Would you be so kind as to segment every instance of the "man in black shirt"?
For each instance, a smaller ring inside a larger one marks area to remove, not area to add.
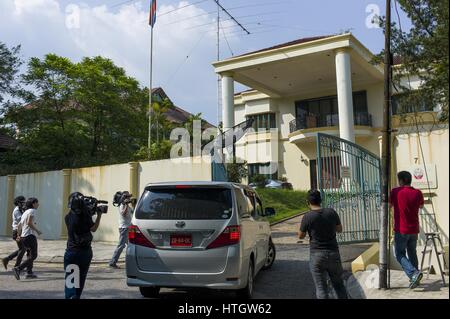
[[[101,218],[101,213],[97,213],[96,221],[93,222],[92,216],[83,204],[82,194],[77,192],[70,195],[69,200],[69,205],[70,211],[65,217],[65,221],[67,228],[68,239],[67,242],[67,248],[64,257],[65,281],[65,299],[79,299],[82,293],[89,268],[93,255],[91,245],[93,237],[92,232],[95,232],[99,226]],[[80,276],[77,278],[73,278],[69,276]]]
[[[327,281],[328,275],[339,299],[347,299],[347,292],[342,277],[343,272],[339,250],[336,238],[336,232],[342,232],[342,226],[338,215],[334,209],[321,207],[321,196],[319,191],[311,189],[308,193],[308,203],[311,210],[303,216],[298,237],[303,240],[308,232],[310,239],[310,268],[315,285],[317,299],[326,299],[330,298]]]

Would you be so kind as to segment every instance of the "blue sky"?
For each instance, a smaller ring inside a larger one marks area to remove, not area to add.
[[[78,61],[84,56],[101,55],[110,58],[117,64],[125,68],[128,74],[135,77],[144,85],[148,85],[150,29],[147,23],[149,1],[107,0],[80,1],[76,0],[1,0],[0,5],[0,40],[10,46],[21,44],[24,60],[34,56],[41,57],[48,53],[56,53]],[[225,58],[303,37],[334,34],[349,30],[372,52],[377,53],[384,47],[383,30],[366,25],[375,9],[385,14],[385,0],[246,0],[221,0],[221,4],[231,12],[252,34],[246,35],[223,14],[220,57]],[[208,121],[215,124],[217,120],[217,82],[211,63],[216,60],[216,6],[213,0],[158,0],[158,16],[154,32],[154,86],[162,86],[174,103],[193,113],[201,112]],[[403,27],[407,28],[409,24],[404,14],[400,11]],[[394,10],[392,19],[397,20]],[[237,84],[236,90],[244,89]]]

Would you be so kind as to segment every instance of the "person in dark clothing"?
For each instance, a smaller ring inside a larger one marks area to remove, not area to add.
[[[65,221],[67,228],[67,235],[68,235],[66,251],[64,257],[65,281],[65,299],[80,299],[85,283],[87,275],[93,255],[91,244],[93,237],[92,233],[98,229],[101,219],[101,213],[97,213],[96,221],[94,222],[91,215],[83,204],[82,194],[77,192],[70,195],[69,200],[69,205],[70,211],[65,217]],[[72,283],[69,277],[73,275],[75,276],[79,275],[79,278],[75,278]]]
[[[14,199],[14,205],[15,207],[12,214],[12,239],[16,242],[18,249],[6,257],[2,259],[2,263],[5,269],[7,270],[8,263],[17,257],[15,267],[20,265],[24,254],[26,251],[23,246],[22,241],[17,241],[18,233],[18,226],[20,222],[22,214],[26,211],[25,204],[26,200],[24,196],[19,196]],[[27,274],[32,275],[30,269],[27,269]],[[27,251],[27,256],[29,255],[29,251]]]
[[[328,275],[339,299],[348,299],[347,292],[342,278],[343,270],[338,246],[336,238],[336,232],[342,232],[342,226],[338,215],[334,209],[321,207],[321,195],[319,191],[311,189],[308,193],[308,202],[310,210],[302,219],[299,234],[299,239],[304,239],[308,232],[310,239],[310,268],[316,289],[316,295],[317,299],[329,299],[328,280]]]

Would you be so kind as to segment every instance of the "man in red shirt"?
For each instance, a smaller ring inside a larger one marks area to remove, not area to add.
[[[418,287],[423,276],[422,272],[418,268],[418,261],[416,249],[419,230],[419,209],[423,207],[424,203],[423,195],[421,191],[416,189],[411,186],[412,176],[408,171],[402,171],[397,174],[398,180],[400,186],[391,190],[389,201],[391,206],[394,210],[394,230],[395,234],[394,239],[395,251],[396,259],[401,265],[406,274],[410,279],[410,289]]]

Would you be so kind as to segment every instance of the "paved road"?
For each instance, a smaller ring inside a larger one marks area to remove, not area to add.
[[[306,246],[302,247],[295,245],[278,245],[278,258],[271,270],[261,272],[257,278],[255,290],[255,298],[313,298],[312,280],[310,276],[306,261],[308,253]],[[34,269],[39,279],[17,281],[9,270],[0,272],[0,299],[9,298],[63,298],[64,273],[61,266],[50,265],[50,268],[40,265]],[[91,267],[85,287],[84,298],[141,298],[140,294],[136,288],[126,287],[125,269],[114,270],[101,266]],[[223,298],[228,296],[232,297],[232,294],[219,292],[207,293],[203,290],[193,290],[188,292],[190,296],[197,297]],[[180,297],[185,298],[187,292],[173,289],[164,289],[161,293],[163,298],[175,298]]]
[[[254,298],[274,299],[281,298],[314,298],[314,288],[308,266],[309,254],[309,243],[297,243],[295,236],[300,218],[296,218],[273,227],[273,235],[277,251],[277,258],[272,269],[260,272],[256,279]],[[39,265],[35,269],[38,279],[17,281],[13,276],[11,271],[0,270],[0,298],[63,298],[64,276],[62,265],[57,264]],[[125,269],[113,270],[101,265],[91,267],[84,292],[83,298],[141,298],[140,294],[136,288],[126,287]],[[190,297],[196,297],[220,299],[234,296],[229,293],[198,290],[186,291],[170,289],[164,289],[160,292],[163,298],[185,298],[188,292]],[[351,249],[353,255],[357,256],[367,246],[362,246]],[[344,262],[346,253],[350,249],[348,249],[342,248]]]

